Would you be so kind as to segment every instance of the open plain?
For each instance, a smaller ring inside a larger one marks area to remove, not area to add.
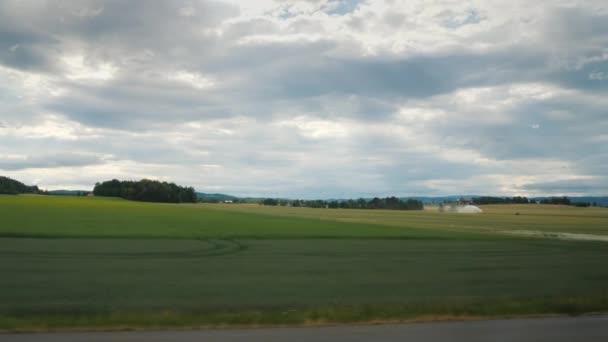
[[[318,209],[248,205],[179,205],[142,203],[103,198],[31,196],[0,196],[0,331],[109,330],[148,328],[246,327],[373,322],[395,322],[591,313],[608,311],[608,243],[601,240],[608,235],[608,210],[603,208],[580,208],[544,205],[500,205],[483,207],[484,213],[471,215],[439,213],[433,210],[406,211]],[[599,239],[578,240],[563,234],[581,234]]]

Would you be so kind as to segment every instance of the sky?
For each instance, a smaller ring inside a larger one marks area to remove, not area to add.
[[[197,191],[249,196],[304,198],[350,198],[374,196],[435,196],[460,194],[541,196],[548,195],[608,195],[608,3],[604,0],[505,1],[501,0],[457,1],[409,0],[206,1],[186,0],[156,1],[37,1],[1,0],[0,5],[0,174],[46,189],[92,189],[95,182],[113,179],[157,179],[195,187]]]

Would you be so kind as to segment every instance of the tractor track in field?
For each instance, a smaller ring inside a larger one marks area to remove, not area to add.
[[[205,248],[169,251],[150,251],[132,252],[116,250],[101,251],[84,251],[80,252],[60,251],[42,251],[38,252],[16,251],[0,251],[0,256],[5,257],[51,258],[66,259],[100,259],[117,258],[121,259],[154,258],[175,258],[179,259],[190,258],[213,257],[239,253],[247,248],[246,245],[236,240],[228,239],[200,239],[201,244],[204,244]],[[103,242],[108,242],[110,249],[112,239],[104,239]],[[80,242],[87,239],[77,239]]]

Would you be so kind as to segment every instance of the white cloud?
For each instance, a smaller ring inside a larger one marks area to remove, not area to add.
[[[0,136],[9,136],[16,138],[25,138],[34,139],[53,138],[61,140],[76,140],[85,135],[91,136],[95,131],[94,129],[80,125],[78,123],[67,121],[55,115],[47,115],[40,117],[39,121],[26,125],[8,126],[0,127]]]
[[[168,78],[178,81],[183,82],[197,89],[202,89],[206,88],[211,87],[215,84],[211,79],[205,77],[198,73],[192,73],[185,71],[179,71],[171,74]]]
[[[275,126],[282,127],[289,127],[296,128],[301,135],[308,138],[317,139],[329,139],[342,138],[347,136],[349,131],[348,124],[341,122],[334,122],[326,120],[321,120],[304,116],[295,117],[297,118],[277,122]]]
[[[95,65],[88,65],[88,64],[83,55],[74,55],[72,56],[64,56],[62,59],[68,71],[66,77],[72,80],[100,80],[105,81],[113,79],[118,70],[115,66],[110,63],[99,63]]]

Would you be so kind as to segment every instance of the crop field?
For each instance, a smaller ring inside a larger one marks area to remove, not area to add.
[[[254,213],[285,217],[329,220],[343,222],[374,224],[412,229],[425,229],[429,231],[440,230],[444,232],[473,233],[491,233],[500,234],[521,231],[534,231],[585,234],[608,236],[608,208],[579,208],[571,206],[541,205],[490,205],[482,206],[484,213],[480,215],[472,215],[453,213],[439,213],[436,207],[431,207],[424,211],[396,211],[374,210],[330,209],[319,210],[310,208],[288,207],[279,207],[252,205],[223,205],[207,205],[213,209],[243,213]]]
[[[176,205],[139,203],[115,199],[31,196],[0,196],[0,331],[26,331],[80,329],[118,329],[221,326],[299,325],[349,322],[378,322],[608,312],[608,243],[601,240],[608,235],[608,209],[531,205],[502,205],[481,207],[485,213],[472,215],[439,213],[431,210],[414,212],[293,208],[250,205]],[[579,235],[592,238],[584,240],[570,239]],[[541,232],[533,235],[517,232]]]

